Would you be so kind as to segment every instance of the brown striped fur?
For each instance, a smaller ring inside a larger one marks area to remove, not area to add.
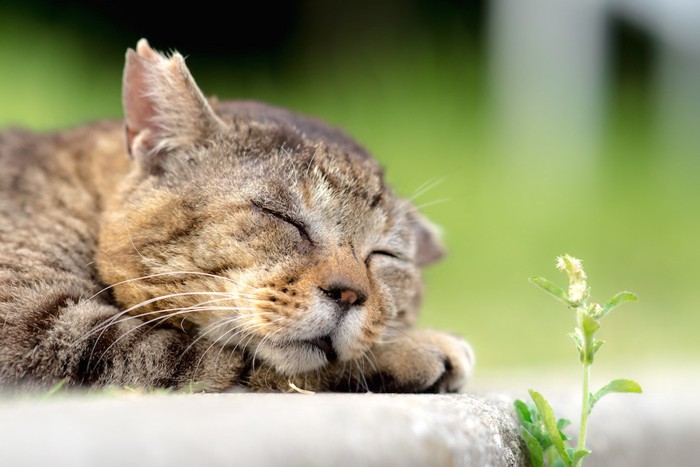
[[[21,130],[0,131],[0,386],[49,387],[64,379],[69,385],[195,388],[216,391],[238,385],[257,390],[288,390],[291,384],[311,390],[441,391],[458,389],[472,373],[472,349],[460,339],[434,331],[413,329],[422,292],[420,268],[442,255],[434,229],[406,200],[396,197],[384,181],[382,169],[361,146],[337,129],[285,110],[253,102],[208,102],[197,88],[179,53],[165,58],[142,41],[128,53],[124,79],[125,122],[102,122],[52,134],[37,134]]]

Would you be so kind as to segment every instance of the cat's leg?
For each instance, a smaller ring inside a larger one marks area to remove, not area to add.
[[[51,387],[60,381],[70,386],[88,386],[92,387],[121,386],[144,388],[181,388],[199,391],[218,391],[228,388],[237,382],[245,366],[242,356],[228,352],[219,352],[220,348],[202,340],[196,341],[181,330],[145,324],[142,319],[120,315],[117,309],[96,299],[81,300],[66,292],[52,288],[42,293],[34,291],[32,299],[2,303],[0,318],[0,386],[13,386],[43,388]]]
[[[290,391],[303,390],[316,391],[430,393],[459,392],[466,384],[472,375],[474,364],[474,354],[468,343],[462,339],[446,333],[427,329],[405,329],[382,343],[375,344],[363,358],[344,362],[335,362],[320,370],[291,377],[280,374],[262,362],[256,363],[246,378],[245,385],[253,391]]]
[[[462,390],[472,376],[475,360],[474,353],[471,347],[465,340],[448,333],[427,329],[407,329],[384,341],[374,345],[366,358],[375,363],[368,368],[367,363],[364,367],[366,374],[364,378],[367,382],[368,389],[374,392],[407,392],[432,393],[455,392]]]
[[[475,361],[473,350],[465,340],[447,333],[426,329],[406,329],[380,343],[375,344],[363,359],[348,367],[346,376],[339,379],[337,384],[331,389],[355,392],[361,391],[413,393],[434,393],[457,392],[463,389],[472,376]]]

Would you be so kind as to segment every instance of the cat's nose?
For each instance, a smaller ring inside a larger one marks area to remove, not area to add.
[[[357,258],[351,245],[347,244],[329,252],[328,256],[316,272],[317,286],[327,299],[334,303],[336,313],[340,318],[353,308],[361,306],[367,301],[370,290],[370,284],[366,265]]]
[[[366,301],[367,295],[359,286],[354,286],[348,283],[335,282],[326,287],[320,287],[321,291],[331,300],[336,303],[341,313],[345,313],[353,306],[361,306]]]

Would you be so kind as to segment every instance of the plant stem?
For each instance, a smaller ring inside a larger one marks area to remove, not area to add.
[[[583,393],[582,400],[581,417],[577,450],[585,449],[585,445],[587,426],[588,417],[590,410],[589,404],[590,404],[589,380],[590,374],[590,365],[586,359],[584,359],[583,366],[583,387],[582,389]],[[582,459],[577,462],[575,467],[582,465]]]

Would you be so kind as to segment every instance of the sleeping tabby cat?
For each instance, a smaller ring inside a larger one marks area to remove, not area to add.
[[[422,292],[420,268],[443,254],[434,229],[406,199],[398,198],[385,183],[381,167],[354,140],[316,120],[255,102],[209,102],[200,92],[179,54],[163,57],[142,40],[127,53],[123,85],[124,122],[102,122],[47,135],[12,129],[0,133],[0,386],[46,388],[62,381],[71,386],[167,387],[219,391],[238,386],[256,390],[288,390],[292,385],[309,390],[430,392],[459,390],[471,374],[474,357],[467,343],[446,333],[413,329]]]

